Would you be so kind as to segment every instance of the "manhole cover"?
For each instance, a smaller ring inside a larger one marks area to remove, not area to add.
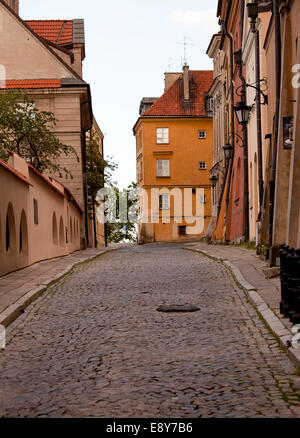
[[[201,309],[197,307],[192,305],[163,305],[159,307],[158,306],[157,311],[162,312],[166,312],[170,313],[171,312],[195,312],[200,310]]]

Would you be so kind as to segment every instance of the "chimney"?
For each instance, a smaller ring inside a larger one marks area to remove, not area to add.
[[[189,88],[189,67],[188,65],[184,65],[183,68],[183,75],[184,93],[184,100],[187,101],[188,101],[190,97]]]
[[[166,72],[165,75],[165,87],[164,91],[165,91],[170,88],[171,85],[180,77],[181,77],[182,73],[180,72]]]
[[[19,0],[5,0],[5,2],[18,16],[19,14]]]

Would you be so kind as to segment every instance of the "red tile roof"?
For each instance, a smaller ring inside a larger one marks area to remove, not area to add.
[[[178,78],[152,106],[146,112],[142,114],[142,117],[147,116],[206,116],[205,105],[205,93],[208,92],[213,81],[213,71],[208,70],[198,71],[189,70],[190,101],[184,102],[183,81],[183,77]]]
[[[11,89],[30,89],[51,88],[60,88],[61,86],[61,80],[53,79],[37,79],[35,80],[8,80],[3,83],[5,84],[0,84],[0,88]]]
[[[25,23],[37,34],[43,38],[54,43],[58,45],[67,45],[73,43],[73,20],[25,20]]]

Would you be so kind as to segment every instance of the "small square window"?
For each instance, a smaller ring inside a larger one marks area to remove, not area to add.
[[[156,130],[156,134],[157,144],[168,144],[169,142],[169,128],[157,128]]]
[[[206,131],[204,130],[199,130],[198,133],[198,138],[201,139],[206,139]]]
[[[207,163],[205,162],[199,162],[199,169],[202,170],[206,170],[207,168]]]

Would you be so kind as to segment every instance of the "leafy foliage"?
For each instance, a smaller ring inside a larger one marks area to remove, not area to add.
[[[86,165],[87,173],[87,177],[88,191],[91,198],[95,201],[98,190],[104,186],[104,171],[108,164],[103,158],[100,150],[101,144],[100,138],[94,130],[92,130],[90,138],[87,142],[86,147],[86,159],[87,163]]]
[[[115,186],[112,187],[115,193],[116,211],[116,220],[112,221],[108,221],[106,226],[107,236],[107,241],[112,242],[119,243],[123,241],[136,242],[137,240],[137,232],[136,227],[134,210],[137,203],[137,184],[133,182],[126,189],[122,190]],[[128,215],[124,219],[121,215],[120,208],[120,198],[122,198],[123,203],[127,204]],[[132,215],[130,215],[130,210],[133,210]],[[108,220],[110,218],[108,212]]]
[[[55,126],[57,121],[53,113],[45,111],[39,111],[35,106],[33,101],[23,94],[10,91],[5,93],[0,93],[0,159],[7,161],[9,155],[9,151],[14,152],[21,156],[41,173],[47,170],[51,173],[57,173],[61,178],[63,175],[72,177],[71,173],[67,168],[60,165],[56,160],[63,154],[67,156],[71,154],[75,155],[79,163],[79,159],[74,148],[64,144],[57,139],[52,131]]]

